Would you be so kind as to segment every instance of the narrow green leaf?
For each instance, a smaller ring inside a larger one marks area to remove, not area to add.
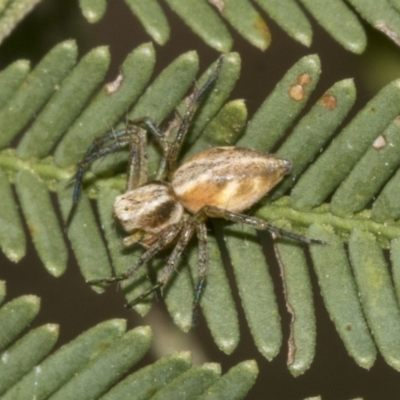
[[[303,249],[296,243],[283,239],[278,239],[275,244],[275,251],[280,267],[283,282],[287,308],[292,318],[291,322],[287,363],[289,370],[293,376],[299,376],[308,370],[314,358],[316,342],[316,328],[314,304],[309,272],[307,263]]]
[[[208,124],[201,137],[206,142],[210,143],[210,145],[225,146],[234,145],[242,134],[247,121],[247,108],[243,99],[238,99],[227,103],[225,105],[219,112],[213,120]]]
[[[69,129],[58,146],[55,153],[55,159],[56,163],[63,167],[79,162],[93,140],[109,131],[127,111],[131,105],[139,96],[148,82],[153,71],[155,60],[154,46],[150,43],[146,43],[133,50],[126,58],[121,67],[121,71],[115,81],[108,83],[101,89],[83,112]]]
[[[2,304],[6,295],[6,282],[2,280],[0,280],[0,305]]]
[[[356,287],[351,269],[342,241],[332,231],[330,227],[315,224],[310,227],[309,232],[310,237],[327,242],[327,244],[312,244],[310,248],[314,266],[325,305],[334,324],[349,354],[356,362],[360,366],[367,369],[371,368],[375,361],[376,357],[376,349],[365,320],[363,314],[358,296],[358,292],[362,289]]]
[[[378,8],[376,1],[372,0],[347,0],[371,25],[385,34],[394,42],[399,46],[400,44],[400,14],[396,11],[388,0],[380,0]]]
[[[215,238],[209,235],[207,244],[208,252],[207,283],[201,299],[201,306],[208,326],[215,342],[221,350],[227,354],[231,354],[238,344],[240,337],[238,317],[235,305],[230,287],[222,261],[222,257]],[[192,276],[197,277],[197,264],[191,264]]]
[[[107,6],[106,0],[79,0],[79,4],[83,14],[86,19],[91,23],[95,23],[102,19],[105,13]]]
[[[0,23],[0,43],[11,33],[18,24],[41,0],[20,0],[18,1],[13,1],[3,12],[1,16]]]
[[[111,258],[116,276],[125,273],[128,268],[132,267],[143,251],[137,248],[125,248],[122,243],[123,235],[119,234],[119,230],[116,221],[113,217],[113,204],[117,196],[122,193],[114,189],[105,186],[100,190],[97,204],[103,229],[107,241],[107,245]],[[122,287],[126,298],[128,302],[135,299],[144,292],[150,289],[151,285],[147,275],[147,266],[145,265],[134,274],[130,279],[120,282],[121,287]],[[134,306],[134,308],[139,314],[144,315],[150,310],[153,297],[151,294],[145,301]]]
[[[124,374],[143,357],[150,347],[152,334],[149,327],[139,327],[126,333],[103,351],[98,354],[89,364],[51,397],[52,400],[78,399],[82,400],[91,399],[97,399]]]
[[[236,400],[244,399],[249,390],[252,388],[256,380],[259,370],[257,364],[254,360],[248,360],[240,363],[233,367],[214,384],[206,390],[206,391],[203,395],[199,397],[199,400]]]
[[[17,151],[18,156],[22,158],[35,157],[44,157],[54,146],[62,135],[75,120],[82,110],[82,109],[104,78],[110,63],[110,54],[107,47],[99,47],[87,53],[78,64],[64,80],[60,88],[50,100],[35,121],[30,129],[27,131],[19,144]],[[41,139],[46,136],[46,140]]]
[[[269,360],[272,360],[279,352],[282,342],[282,337],[280,317],[273,285],[263,251],[254,229],[245,225],[233,225],[224,230],[226,244],[232,264],[241,301],[246,317],[248,324],[256,345],[261,354]]]
[[[327,2],[321,2],[314,0],[300,0],[321,26],[336,40],[346,49],[360,55],[365,50],[367,43],[367,38],[364,30],[356,15],[352,11],[342,0],[331,0]]]
[[[185,159],[188,159],[198,153],[212,146],[225,146],[234,145],[243,132],[245,126],[247,121],[247,109],[244,100],[239,99],[226,103],[213,120],[209,123],[204,131],[196,142],[191,146],[189,151],[185,153]]]
[[[396,80],[385,87],[372,99],[340,133],[326,150],[302,176],[292,192],[291,197],[292,207],[299,209],[305,209],[313,207],[322,203],[337,187],[344,179],[373,142],[400,112],[400,80]]]
[[[161,123],[163,119],[171,113],[193,83],[199,67],[199,60],[196,52],[190,51],[179,56],[161,72],[151,85],[146,90],[132,110],[129,114],[130,119],[140,118],[145,116],[151,119],[157,125]]]
[[[58,44],[48,53],[28,76],[17,91],[6,104],[0,112],[0,147],[5,147],[19,132],[42,107],[47,100],[58,88],[61,82],[73,67],[76,61],[77,55],[77,47],[75,41],[69,40]]]
[[[134,393],[135,400],[147,400],[157,392],[191,367],[191,356],[189,352],[183,353],[175,353],[169,356],[162,358],[150,366],[143,368],[139,371],[130,375],[117,385],[111,389],[108,393],[101,398],[101,400],[123,400],[131,398]]]
[[[51,350],[57,341],[59,330],[58,325],[52,324],[46,324],[29,332],[12,346],[2,353],[0,360],[1,373],[0,376],[0,396],[8,389],[17,382],[29,371],[43,359]]]
[[[359,294],[369,326],[374,336],[375,341],[383,357],[387,363],[397,370],[400,370],[400,312],[391,278],[383,253],[372,234],[358,230],[355,230],[352,234],[349,241],[349,252],[352,265],[357,284]]]
[[[381,191],[378,197],[374,203],[372,209],[371,218],[375,221],[387,224],[387,221],[398,219],[400,216],[400,202],[398,201],[400,197],[400,171],[397,171],[395,175],[388,182]]]
[[[196,268],[198,264],[197,245],[189,245],[182,256],[180,261],[176,269],[178,271],[173,275],[163,291],[164,299],[173,321],[179,328],[185,332],[187,332],[192,328],[193,322],[193,313],[194,289],[195,281],[192,279],[188,265],[194,265]],[[163,257],[165,258],[158,262],[156,269],[160,270],[164,267],[166,256]],[[196,238],[192,240],[195,242]]]
[[[162,9],[156,0],[149,0],[145,1],[139,0],[125,0],[125,1],[144,27],[145,31],[149,34],[156,43],[163,46],[168,40],[170,36],[170,27]]]
[[[319,100],[301,120],[290,134],[276,153],[276,155],[292,162],[292,171],[274,191],[271,197],[272,200],[279,198],[291,187],[308,165],[312,159],[314,159],[334,133],[336,129],[347,115],[355,101],[356,95],[356,91],[353,80],[347,79],[336,83],[327,91],[323,95]]]
[[[83,276],[87,280],[110,277],[112,273],[106,249],[100,233],[99,228],[89,201],[85,194],[81,193],[74,215],[67,232],[73,249]],[[72,205],[72,190],[66,187],[66,182],[61,181],[58,190],[58,199],[64,220],[65,221]],[[99,284],[92,288],[102,291]]]
[[[0,110],[26,78],[30,71],[30,65],[29,61],[25,60],[18,60],[0,72]]]
[[[221,369],[219,365],[214,363],[208,363],[201,366],[193,368],[182,374],[171,383],[156,393],[152,398],[152,400],[180,400],[193,399],[197,398],[220,377]]]
[[[295,0],[286,0],[283,2],[280,0],[256,0],[256,3],[284,30],[294,39],[306,46],[310,46],[312,41],[312,29],[307,17],[305,15]]]
[[[185,0],[184,2],[179,0],[165,0],[168,4],[197,35],[211,47],[220,52],[229,52],[232,46],[233,41],[226,27],[218,15],[205,0]]]
[[[0,171],[0,192],[2,197],[0,211],[0,246],[5,255],[13,262],[17,262],[25,255],[26,249],[26,242],[25,235],[21,219],[18,212],[18,208],[7,177],[4,173]]]
[[[2,328],[0,331],[0,350],[5,348],[9,344],[25,329],[38,314],[40,307],[40,299],[33,295],[24,295],[5,304],[0,310],[0,325]]]
[[[85,332],[69,343],[62,347],[23,377],[22,379],[3,395],[2,400],[9,400],[17,399],[22,400],[31,400],[33,390],[37,399],[42,399],[47,398],[75,375],[99,352],[111,345],[122,336],[126,329],[126,320],[113,319],[99,324]]]
[[[217,5],[222,4],[216,8],[218,8],[221,14],[249,43],[263,51],[267,49],[271,42],[271,35],[268,26],[261,16],[249,2],[241,0],[224,0],[223,3],[214,2]]]
[[[203,131],[208,124],[213,119],[229,97],[240,75],[241,63],[241,59],[239,53],[233,52],[224,55],[222,65],[217,80],[208,94],[202,102],[197,112],[194,120],[189,130],[186,140],[185,148],[189,148],[197,143],[197,141],[201,136]],[[210,76],[215,70],[218,61],[217,59],[202,75],[196,85],[198,88],[202,87]],[[177,109],[180,114],[184,113],[187,104],[184,100]]]
[[[320,72],[320,62],[318,56],[313,55],[302,58],[289,70],[276,86],[272,92],[263,103],[249,123],[245,134],[238,143],[239,146],[253,148],[262,151],[271,151],[275,145],[283,136],[293,121],[304,107],[310,95],[314,89],[319,79]]]
[[[34,174],[27,170],[22,170],[17,174],[16,183],[16,188],[23,212],[36,249],[48,272],[54,276],[59,276],[63,274],[67,266],[68,253],[56,214],[47,188],[44,182]]]
[[[398,148],[400,145],[400,121],[395,119],[376,140],[336,191],[333,196],[330,206],[333,213],[339,215],[348,215],[362,210],[366,208],[368,204],[379,191],[384,184],[400,165],[400,160],[398,152]]]

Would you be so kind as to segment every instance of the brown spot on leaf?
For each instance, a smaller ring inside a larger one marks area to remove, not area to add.
[[[299,85],[304,86],[305,86],[312,82],[311,81],[312,79],[310,74],[306,73],[305,73],[298,76],[297,81]]]
[[[293,85],[290,87],[289,94],[292,99],[296,101],[300,101],[304,99],[305,93],[305,91],[302,85],[296,84],[297,85]]]
[[[321,104],[326,108],[329,110],[334,110],[337,106],[337,100],[335,96],[331,95],[326,93],[326,94],[323,95],[321,99]]]

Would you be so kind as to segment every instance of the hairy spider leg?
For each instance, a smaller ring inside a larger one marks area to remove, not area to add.
[[[99,148],[95,152],[89,153],[89,149],[84,159],[80,162],[78,170],[75,176],[75,184],[73,194],[72,202],[72,206],[68,215],[66,222],[66,226],[68,227],[71,221],[78,202],[81,187],[82,183],[83,175],[88,166],[96,160],[114,152],[129,145],[129,140],[120,140],[104,148]],[[119,135],[119,138],[126,136],[126,131],[125,130],[114,133],[114,135]],[[96,146],[91,145],[90,149],[93,150]]]
[[[129,278],[146,263],[151,259],[159,252],[171,243],[179,234],[182,229],[182,222],[171,225],[162,231],[158,236],[157,241],[148,248],[139,258],[132,267],[129,268],[125,273],[112,277],[95,279],[87,281],[88,284],[109,283],[117,282],[125,280]],[[145,297],[151,293],[159,287],[158,283],[153,289],[149,290],[149,292],[139,296],[141,298]],[[137,299],[133,300],[136,301]]]
[[[135,305],[141,301],[155,291],[164,287],[167,283],[175,271],[176,270],[176,266],[184,250],[187,246],[194,233],[195,227],[192,221],[188,220],[183,223],[184,224],[179,235],[179,238],[170,256],[169,257],[166,265],[163,269],[160,276],[157,281],[157,282],[152,288],[140,295],[136,298],[130,302],[126,304],[126,307],[131,307]]]
[[[193,305],[192,324],[194,327],[197,323],[197,308],[200,302],[203,293],[206,286],[208,256],[207,243],[207,231],[206,224],[202,221],[196,223],[196,230],[198,241],[198,281],[195,289],[194,296]]]
[[[139,128],[136,135],[132,137],[129,150],[130,155],[129,158],[127,176],[126,187],[126,191],[132,190],[142,185],[147,182],[148,174],[147,175],[148,170],[147,165],[148,158],[147,151],[147,134],[145,130],[141,128]]]
[[[229,211],[218,207],[210,206],[205,206],[197,213],[205,217],[214,218],[222,218],[234,222],[238,223],[242,223],[253,227],[257,230],[268,231],[277,235],[289,238],[294,240],[300,242],[308,244],[326,244],[326,242],[316,239],[307,238],[305,237],[283,229],[273,225],[259,218],[247,215]]]
[[[214,84],[218,77],[220,72],[223,60],[223,55],[217,61],[217,65],[209,78],[201,88],[195,91],[189,99],[189,103],[182,118],[182,121],[178,129],[178,131],[174,140],[171,144],[168,150],[167,157],[168,174],[172,175],[177,168],[177,162],[182,145],[191,122],[201,100],[208,91]]]
[[[131,120],[128,120],[128,125],[139,126],[146,130],[146,132],[150,132],[153,136],[153,137],[160,146],[163,154],[158,169],[156,180],[164,180],[166,173],[166,156],[168,149],[168,141],[167,143],[165,132],[160,131],[159,129],[150,118],[146,117],[143,117]],[[146,161],[147,159],[147,149],[141,150],[146,156]],[[147,175],[147,162],[146,163],[146,177]],[[140,173],[144,173],[142,168]],[[137,187],[136,185],[131,188]],[[142,182],[145,183],[145,181]]]
[[[152,134],[155,139],[160,145],[165,152],[166,150],[166,146],[167,146],[166,142],[165,135],[154,123],[149,117],[139,117],[141,118],[132,119],[128,119],[128,123],[127,126],[140,126],[142,127]]]

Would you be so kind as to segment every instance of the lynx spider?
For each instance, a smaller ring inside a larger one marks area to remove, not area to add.
[[[90,284],[114,282],[126,280],[164,248],[170,245],[175,245],[155,285],[126,305],[133,306],[153,292],[164,287],[174,272],[179,259],[195,232],[198,239],[198,281],[196,286],[193,308],[199,303],[206,283],[208,257],[207,252],[207,231],[205,223],[207,218],[221,218],[238,223],[248,224],[258,230],[266,230],[276,235],[285,236],[304,243],[321,243],[320,241],[306,238],[274,226],[256,217],[246,215],[242,213],[256,203],[291,171],[291,162],[262,152],[238,147],[215,147],[201,152],[177,168],[179,154],[189,127],[200,101],[217,80],[224,57],[220,57],[217,66],[208,80],[200,89],[195,88],[189,99],[188,105],[180,122],[174,141],[167,141],[168,133],[162,131],[148,118],[129,120],[125,129],[105,135],[96,139],[89,148],[77,171],[73,199],[73,206],[68,219],[70,221],[79,196],[83,175],[88,166],[96,160],[121,149],[128,148],[130,155],[125,193],[117,197],[114,204],[114,215],[128,234],[123,241],[125,246],[131,246],[136,243],[141,244],[146,250],[131,268],[121,275],[102,279],[90,280]],[[147,165],[147,133],[151,134],[162,150],[163,154],[155,181],[148,182]]]

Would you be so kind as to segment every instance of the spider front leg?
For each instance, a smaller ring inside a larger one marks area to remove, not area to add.
[[[73,191],[72,206],[66,220],[66,226],[68,227],[71,221],[78,202],[80,192],[84,173],[89,166],[95,161],[112,153],[130,145],[130,138],[126,129],[120,131],[102,136],[102,137],[95,139],[88,149],[84,158],[79,164],[78,170],[74,177],[75,183],[74,189]],[[103,147],[101,147],[111,140],[115,142]]]
[[[212,206],[204,206],[199,212],[199,216],[203,215],[204,217],[217,218],[222,218],[233,222],[246,224],[251,226],[258,230],[265,230],[275,234],[281,236],[287,237],[296,241],[308,244],[326,244],[326,242],[320,240],[307,238],[303,236],[294,233],[275,226],[259,218],[238,213],[229,211],[228,210]]]
[[[184,250],[187,246],[193,234],[195,227],[191,220],[186,220],[181,228],[181,232],[178,240],[171,254],[168,259],[167,264],[162,271],[158,279],[156,284],[150,289],[139,296],[131,302],[127,303],[126,307],[131,307],[135,305],[141,301],[156,290],[160,289],[165,286],[175,271],[176,266]]]
[[[203,86],[199,89],[194,91],[194,92],[189,98],[189,103],[183,116],[175,138],[168,149],[167,160],[168,173],[170,174],[170,178],[176,169],[179,155],[187,132],[195,113],[204,95],[209,91],[216,81],[221,70],[223,59],[223,55],[218,59],[216,68]]]
[[[173,242],[176,237],[182,229],[182,223],[178,223],[169,226],[160,233],[156,242],[145,251],[132,267],[130,267],[125,273],[115,276],[106,278],[94,279],[86,282],[90,284],[106,283],[110,283],[117,282],[125,280],[129,278],[145,264],[149,261],[159,252]],[[157,284],[153,289],[145,293],[134,300],[134,305],[137,302],[151,293],[159,287]],[[131,302],[127,305],[130,306]]]

